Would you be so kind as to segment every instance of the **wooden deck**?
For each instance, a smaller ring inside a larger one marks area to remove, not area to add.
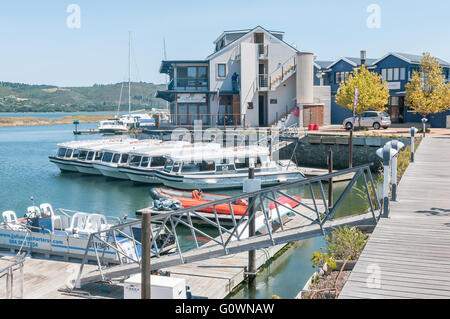
[[[450,298],[450,138],[427,137],[422,142],[415,155],[415,163],[410,164],[399,185],[398,194],[398,202],[391,202],[389,218],[380,220],[339,296],[340,299],[360,298]],[[374,279],[379,278],[378,282]]]

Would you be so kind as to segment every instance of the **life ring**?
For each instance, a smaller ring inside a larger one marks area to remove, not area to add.
[[[198,200],[202,200],[202,198],[201,191],[197,190],[193,190],[195,191],[192,191],[192,198]]]

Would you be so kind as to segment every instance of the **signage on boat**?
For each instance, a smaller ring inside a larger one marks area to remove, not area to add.
[[[206,95],[204,94],[178,94],[177,97],[177,102],[180,103],[206,103]]]

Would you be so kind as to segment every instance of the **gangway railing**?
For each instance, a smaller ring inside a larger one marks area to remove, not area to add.
[[[152,270],[248,251],[319,236],[324,236],[337,226],[366,224],[376,224],[381,215],[382,206],[376,195],[376,189],[370,169],[372,163],[323,175],[282,184],[257,191],[238,195],[197,206],[152,216],[152,223],[156,222],[160,225],[151,231]],[[108,280],[133,274],[140,271],[140,261],[129,259],[126,263],[82,274],[83,266],[81,266],[76,286],[93,281]],[[355,174],[334,203],[330,207],[322,183],[334,178],[351,173]],[[363,192],[364,210],[345,217],[335,218],[336,214],[353,189],[357,188],[359,195]],[[174,237],[176,253],[164,255],[160,253],[170,241],[169,237],[157,243],[158,236],[166,226]],[[192,235],[194,247],[187,250],[181,248],[179,235],[183,228]],[[250,221],[258,219],[262,222],[264,232],[248,237]],[[232,227],[223,224],[218,210],[228,206]],[[240,215],[234,212],[238,201],[247,201],[248,205],[244,213]],[[292,220],[296,218],[303,221],[295,226],[281,222],[286,214],[291,216]],[[214,236],[206,233],[204,227],[199,227],[193,220],[200,221],[216,230]],[[309,201],[299,200],[298,196],[303,193],[310,196]],[[129,224],[117,226],[117,231],[121,227],[129,227],[141,221],[137,221]],[[208,217],[202,211],[206,209],[211,210]],[[286,199],[297,205],[286,205]],[[254,214],[250,214],[252,206],[256,207]],[[202,246],[205,237],[210,241]],[[100,232],[90,236],[100,236]],[[358,187],[357,181],[362,181]]]
[[[9,265],[0,270],[0,292],[4,290],[5,294],[0,293],[0,298],[9,299],[23,299],[23,294],[24,274],[23,269],[24,265],[27,255],[23,254],[18,260],[14,261]],[[14,295],[15,288],[15,284],[18,281],[14,278],[18,278],[19,291],[18,295]],[[2,281],[4,281],[5,285],[5,291],[3,288]]]

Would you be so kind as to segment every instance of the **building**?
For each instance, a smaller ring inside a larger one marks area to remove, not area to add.
[[[253,127],[269,127],[287,115],[288,124],[299,123],[306,125],[312,123],[322,125],[330,125],[330,87],[314,85],[314,57],[312,53],[301,52],[283,40],[284,32],[267,30],[257,25],[254,29],[227,31],[223,32],[214,42],[215,48],[214,52],[203,60],[180,60],[162,61],[160,72],[170,75],[169,89],[157,92],[157,97],[164,99],[170,103],[171,125],[178,126],[192,126],[195,120],[201,120],[206,127],[240,126]],[[294,116],[296,107],[300,108],[299,117]]]
[[[388,83],[390,90],[390,96],[386,111],[390,114],[392,123],[399,123],[420,122],[421,116],[408,109],[405,103],[405,87],[412,75],[414,70],[418,70],[422,55],[416,55],[392,52],[385,55],[378,59],[366,59],[365,64],[369,70],[376,72],[381,75]],[[314,81],[318,85],[329,85],[331,89],[331,124],[342,124],[345,118],[353,116],[351,111],[340,106],[335,103],[335,97],[341,81],[346,81],[349,75],[353,73],[353,69],[361,66],[361,58],[344,57],[330,63],[326,61],[316,61],[314,70],[317,80]],[[448,115],[450,119],[450,110],[442,113],[427,116],[432,127],[448,127],[447,120]],[[449,81],[450,65],[448,62],[438,59],[443,70],[443,74],[447,82]]]

